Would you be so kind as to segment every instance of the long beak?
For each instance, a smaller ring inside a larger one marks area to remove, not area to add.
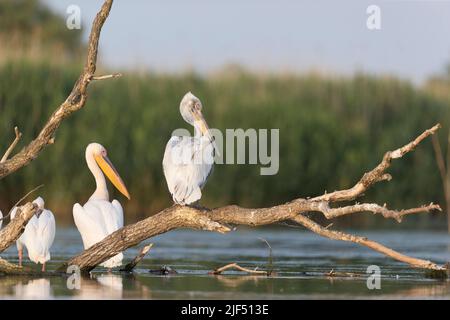
[[[204,135],[208,138],[211,143],[212,143],[213,147],[219,156],[220,156],[219,151],[215,142],[215,138],[214,137],[211,133],[209,128],[201,112],[199,111],[195,113],[194,114],[194,118],[197,124],[198,128],[201,132]]]
[[[97,155],[94,156],[94,157],[97,163],[101,169],[116,188],[126,197],[130,200],[130,195],[123,181],[111,162],[107,156]]]
[[[195,119],[197,123],[198,127],[198,128],[201,132],[204,135],[212,142],[214,141],[214,137],[211,134],[208,126],[202,114],[200,112],[196,114],[195,115]]]

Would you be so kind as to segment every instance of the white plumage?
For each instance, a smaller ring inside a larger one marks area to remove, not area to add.
[[[213,169],[214,155],[214,140],[205,121],[201,112],[202,106],[199,99],[189,92],[183,98],[180,104],[180,112],[185,121],[194,126],[195,130],[195,137],[181,136],[174,136],[167,142],[163,160],[163,169],[167,184],[173,200],[176,204],[187,205],[194,203],[200,199],[202,195],[201,191]]]
[[[86,161],[90,170],[95,177],[96,185],[96,190],[86,203],[82,206],[77,203],[73,206],[73,215],[75,223],[81,235],[83,243],[85,249],[102,240],[110,234],[123,227],[124,224],[123,211],[122,207],[117,200],[109,201],[109,195],[106,184],[106,180],[102,172],[102,169],[108,177],[119,190],[122,193],[129,198],[128,192],[119,175],[107,157],[106,149],[98,143],[90,143],[86,149]],[[101,264],[101,265],[108,268],[113,268],[122,264],[123,254],[120,253]]]
[[[111,202],[103,200],[90,200],[83,206],[77,203],[73,206],[73,214],[75,223],[82,237],[83,244],[85,249],[102,240],[107,236],[112,233],[123,227],[123,210],[119,202],[116,199]],[[113,268],[122,264],[123,254],[119,253],[102,264],[101,265],[107,268]]]
[[[1,209],[0,211],[0,229],[1,229],[3,221],[3,215]]]
[[[19,254],[19,264],[21,265],[22,261],[23,247],[26,247],[29,259],[37,264],[39,263],[43,265],[42,270],[45,271],[45,263],[51,259],[50,250],[54,240],[56,228],[54,214],[49,210],[44,208],[45,202],[40,196],[32,202],[38,205],[38,210],[37,214],[33,215],[27,224],[24,231],[20,237],[16,242],[16,244]],[[11,219],[14,219],[17,211],[17,207],[14,207],[11,212]]]

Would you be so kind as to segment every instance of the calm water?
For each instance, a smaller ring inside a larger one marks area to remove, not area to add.
[[[82,278],[80,290],[69,290],[66,283],[67,279],[60,277],[41,278],[13,277],[0,277],[0,297],[11,299],[31,299],[35,298],[52,299],[189,299],[262,299],[371,298],[450,298],[450,281],[429,279],[422,270],[415,270],[355,244],[332,241],[298,229],[284,228],[280,229],[241,230],[225,235],[194,231],[176,231],[150,239],[154,246],[132,275],[122,275],[97,269],[90,278]],[[442,232],[388,231],[356,232],[379,241],[404,253],[442,263],[450,260],[450,236]],[[76,229],[58,229],[52,253],[51,269],[82,250],[80,237]],[[259,238],[265,238],[273,248],[273,267],[277,274],[271,277],[246,275],[231,271],[225,275],[217,276],[207,275],[210,270],[237,261],[241,266],[266,268],[268,261],[268,248]],[[381,290],[368,290],[366,284],[366,268],[374,264],[380,266],[382,273]],[[159,269],[168,265],[179,273],[165,276],[151,274],[149,270]],[[17,263],[16,250],[12,247],[2,254],[3,258]],[[353,273],[331,278],[324,274],[333,269],[338,272]],[[128,261],[138,253],[139,248],[128,249],[125,255]]]

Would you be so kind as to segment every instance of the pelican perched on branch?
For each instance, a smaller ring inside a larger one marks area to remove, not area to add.
[[[83,206],[77,203],[73,207],[73,214],[75,223],[81,235],[85,249],[102,240],[110,234],[123,227],[124,222],[122,205],[116,200],[109,202],[109,195],[104,174],[105,174],[116,188],[126,197],[130,199],[129,193],[121,178],[111,162],[108,158],[106,149],[101,145],[97,143],[90,143],[86,149],[85,156],[88,167],[95,178],[96,186],[96,190],[89,199]],[[107,268],[112,268],[122,264],[123,254],[119,253],[102,264],[101,265]]]
[[[163,160],[163,168],[166,181],[174,202],[181,205],[187,205],[192,204],[200,200],[202,194],[201,190],[205,184],[212,170],[215,145],[214,144],[214,139],[202,114],[202,104],[199,99],[189,91],[183,98],[180,104],[180,112],[184,120],[195,127],[195,137],[181,136],[173,136],[167,143]]]
[[[20,267],[22,265],[23,255],[23,247],[26,247],[28,254],[30,260],[37,264],[42,264],[42,271],[45,271],[46,262],[51,259],[50,250],[54,240],[56,227],[53,213],[49,210],[44,208],[45,203],[42,197],[38,197],[33,201],[38,207],[36,212],[29,221],[26,226],[24,231],[20,237],[16,242],[17,250],[18,248],[19,263]],[[17,207],[14,207],[11,212],[11,219],[15,218],[17,211]]]

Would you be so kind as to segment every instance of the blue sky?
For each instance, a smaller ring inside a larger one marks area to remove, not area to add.
[[[158,0],[115,0],[109,20],[105,25],[101,40],[101,61],[115,68],[151,69],[158,71],[181,72],[185,70],[193,70],[204,73],[212,72],[230,63],[240,64],[252,70],[261,70],[267,72],[283,72],[288,71],[301,72],[314,70],[334,74],[350,74],[356,71],[362,71],[380,74],[393,74],[420,83],[432,74],[442,71],[445,64],[450,61],[450,0],[390,0],[376,1],[354,0],[331,1],[317,0],[306,1],[286,0],[273,1],[265,0],[230,0],[226,1],[198,0],[185,1],[181,0],[166,1]],[[95,13],[102,4],[102,0],[42,0],[63,15],[70,4],[77,4],[81,10],[83,27],[86,36]],[[381,10],[381,30],[371,31],[366,28],[367,6],[377,4]]]

